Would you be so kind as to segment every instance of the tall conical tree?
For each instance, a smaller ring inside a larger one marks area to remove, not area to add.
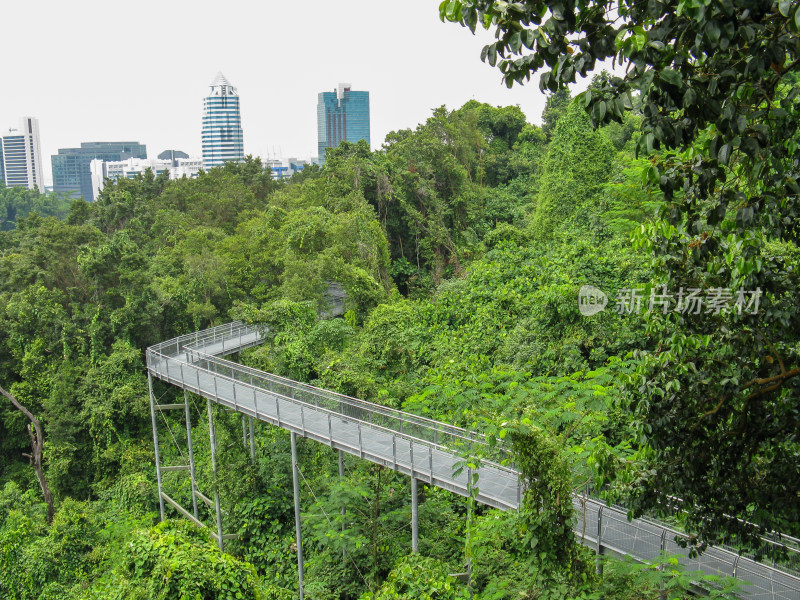
[[[537,239],[549,239],[565,222],[587,206],[598,194],[609,177],[614,150],[606,138],[592,127],[587,114],[573,102],[556,124],[544,163],[541,184],[533,220],[533,232]]]

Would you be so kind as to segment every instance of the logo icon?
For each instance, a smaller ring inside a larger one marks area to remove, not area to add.
[[[608,302],[606,294],[600,289],[594,286],[589,285],[585,285],[580,288],[578,295],[578,304],[579,312],[585,316],[590,316],[598,313],[604,310]]]

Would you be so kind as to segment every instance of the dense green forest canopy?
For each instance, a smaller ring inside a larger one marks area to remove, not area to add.
[[[800,207],[800,161],[798,124],[800,120],[800,7],[797,2],[732,0],[660,0],[637,2],[549,0],[506,3],[487,0],[447,0],[439,5],[442,19],[461,23],[473,31],[480,25],[495,31],[496,41],[485,46],[480,57],[499,69],[509,87],[538,73],[541,90],[555,90],[594,70],[599,60],[613,59],[626,66],[624,75],[599,77],[578,99],[595,124],[623,123],[632,110],[642,117],[637,152],[652,158],[646,176],[651,189],[660,189],[665,201],[657,218],[637,231],[637,245],[651,255],[652,283],[673,294],[685,289],[734,295],[756,293],[761,307],[746,314],[685,311],[652,312],[648,321],[647,334],[660,341],[656,352],[640,353],[638,374],[629,387],[630,409],[639,417],[639,443],[651,451],[652,472],[641,475],[633,504],[638,512],[669,506],[676,494],[691,508],[690,525],[709,539],[728,515],[738,515],[780,530],[800,520],[800,512],[783,513],[775,507],[797,504],[800,372],[797,262]],[[728,520],[728,526],[747,536],[748,524]]]
[[[493,107],[473,100],[455,110],[439,107],[418,128],[392,132],[378,151],[361,142],[329,150],[325,167],[297,174],[289,182],[275,182],[257,158],[211,170],[192,180],[146,175],[109,183],[94,204],[0,189],[0,330],[0,384],[41,421],[44,432],[44,473],[55,499],[56,517],[48,525],[36,474],[23,454],[30,453],[26,416],[7,401],[0,405],[0,594],[9,598],[292,598],[297,592],[288,436],[261,424],[255,463],[242,445],[240,420],[218,409],[215,414],[222,469],[219,484],[227,524],[240,535],[221,554],[205,532],[181,520],[158,523],[144,348],[159,341],[237,318],[268,327],[268,343],[243,353],[239,360],[264,370],[507,439],[531,485],[520,514],[504,514],[426,486],[420,507],[421,555],[410,555],[408,480],[383,468],[353,460],[340,481],[334,453],[310,442],[300,444],[308,598],[648,598],[664,582],[674,598],[682,597],[692,580],[671,562],[666,570],[612,562],[602,576],[573,535],[570,492],[591,487],[611,500],[627,501],[639,513],[656,507],[703,542],[725,541],[743,547],[758,530],[706,526],[708,516],[730,515],[798,535],[797,391],[790,375],[797,362],[796,275],[800,257],[791,226],[760,227],[761,219],[733,204],[711,220],[686,190],[659,184],[662,165],[691,160],[693,150],[664,151],[647,141],[649,114],[637,98],[638,110],[602,126],[585,111],[586,98],[608,94],[609,77],[601,74],[578,102],[563,90],[549,97],[542,127],[531,124],[518,107]],[[696,314],[625,309],[619,298],[634,289],[646,298],[661,285],[697,287],[701,269],[705,288],[763,286],[759,316],[734,312]],[[208,432],[198,398],[191,398],[197,457],[201,486],[212,486]],[[608,309],[590,317],[581,313],[577,292],[588,284],[607,292]],[[165,461],[181,462],[182,433],[165,418]],[[324,319],[331,281],[347,292],[343,317]],[[172,472],[164,479],[170,495],[191,506],[186,479]],[[161,401],[183,401],[181,392],[155,382],[154,392]],[[666,493],[687,499],[682,513],[655,501]],[[737,180],[738,159],[716,167]],[[473,572],[469,584],[449,574],[464,572],[467,556]],[[681,224],[687,212],[674,204],[690,207],[698,223]],[[643,143],[657,153],[636,157]]]

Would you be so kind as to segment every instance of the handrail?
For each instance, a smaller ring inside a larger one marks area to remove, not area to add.
[[[252,333],[258,331],[240,322],[232,322],[227,324],[218,326],[205,330],[181,335],[151,346],[150,349],[156,350],[160,350],[165,347],[175,344],[176,348],[180,349],[180,345],[191,340],[196,343],[210,339],[216,340],[218,334],[224,339],[234,339],[239,336],[238,332]],[[223,336],[224,332],[228,334]]]
[[[453,452],[457,450],[453,447],[416,437],[406,432],[402,432],[373,422],[360,420],[362,425],[374,429],[401,436],[406,439],[427,447],[446,452]],[[274,391],[270,391],[271,394],[298,405],[337,417],[344,417],[359,421],[358,419],[334,410],[296,398],[284,395]],[[159,356],[181,363],[219,378],[253,390],[264,390],[258,386],[225,375],[197,365],[167,357],[160,353],[153,353]],[[489,460],[482,460],[481,464],[515,475],[519,475],[517,470]],[[471,440],[464,438],[466,442]]]
[[[637,518],[641,521],[645,522],[653,526],[666,531],[674,537],[680,537],[687,540],[691,537],[683,531],[676,529],[665,522],[651,516],[644,515]],[[593,502],[608,509],[612,509],[622,514],[627,514],[627,507],[615,503],[609,504],[600,498],[583,493],[575,495],[587,502]],[[800,549],[768,538],[760,537],[762,541],[775,545],[800,556]],[[734,556],[739,555],[740,550],[727,544],[715,544],[714,547],[721,551],[724,551]],[[790,536],[786,536],[791,543],[796,540]],[[778,572],[785,573],[785,571],[771,567]]]
[[[189,347],[184,347],[184,351],[194,354],[210,364],[222,365],[234,372],[246,373],[262,380],[283,385],[291,389],[304,391],[324,400],[330,401],[357,409],[372,415],[379,415],[423,428],[431,437],[424,440],[438,446],[438,437],[448,437],[461,440],[473,446],[477,445],[485,448],[488,454],[496,453],[501,457],[495,461],[499,466],[511,461],[511,456],[507,449],[499,444],[493,447],[487,442],[484,435],[476,433],[472,437],[467,430],[396,409],[375,404],[268,373],[220,358]],[[398,433],[404,434],[402,428],[392,430]]]
[[[346,400],[348,404],[376,412],[382,411],[403,418],[408,422],[415,422],[420,425],[425,424],[441,432],[446,431],[451,434],[463,437],[477,443],[491,447],[484,434],[467,430],[458,426],[438,421],[427,417],[372,403],[356,398],[286,378],[270,373],[269,378],[275,381],[281,380],[296,389],[300,388],[311,391],[313,390],[321,396],[334,396],[338,399]],[[237,367],[257,371],[263,378],[264,372],[229,361],[217,356],[204,353],[200,349],[185,345],[181,349],[180,344],[187,342],[194,342],[205,341],[209,339],[216,340],[216,332],[231,331],[224,339],[234,339],[239,336],[233,333],[241,331],[248,333],[259,332],[256,328],[249,327],[237,321],[229,324],[218,326],[199,333],[207,334],[198,338],[196,333],[182,335],[152,346],[152,350],[160,350],[164,347],[174,344],[178,344],[178,350],[190,350],[208,356],[209,360],[220,361]],[[494,447],[505,453],[510,454],[499,442]]]
[[[272,373],[267,373],[214,355],[210,355],[189,347],[185,347],[216,362],[223,363],[239,368],[256,372],[263,378],[267,378],[274,381],[279,381],[296,388],[301,388],[320,395],[340,399],[346,399],[349,404],[377,412],[382,411],[403,417],[409,420],[442,427],[439,431],[450,430],[455,434],[475,442],[488,445],[484,434],[470,431],[455,425],[449,424],[429,418],[382,405],[376,404],[343,394],[286,378]]]
[[[794,537],[776,530],[769,530],[758,536],[761,541],[768,544],[776,545],[800,554],[800,539]],[[760,529],[760,525],[744,519],[726,514],[723,516],[728,519],[734,520],[743,525],[749,526],[754,529]],[[681,505],[685,505],[686,501],[674,495],[667,496],[668,502],[673,502]],[[685,508],[669,507],[676,512],[687,510]],[[768,536],[775,536],[780,539],[774,539]]]
[[[287,402],[298,407],[301,430],[307,426],[303,416],[313,410],[327,416],[328,434],[309,433],[314,439],[335,442],[330,429],[332,416],[350,421],[358,427],[358,448],[341,439],[336,440],[337,447],[377,462],[385,461],[379,450],[362,446],[361,430],[367,427],[391,436],[391,440],[405,440],[409,445],[412,475],[418,471],[414,465],[414,446],[422,446],[432,462],[434,449],[454,457],[463,456],[460,450],[473,451],[477,448],[501,456],[500,461],[486,460],[481,463],[502,487],[481,494],[480,501],[494,506],[513,508],[520,503],[519,472],[501,463],[507,461],[508,451],[501,446],[490,447],[485,436],[458,427],[297,382],[229,361],[210,352],[229,353],[264,341],[262,333],[239,322],[235,322],[174,338],[147,348],[148,369],[156,376],[202,394],[247,414],[255,411],[256,416],[293,430],[297,427],[293,418],[281,420],[279,405]],[[628,521],[626,508],[606,506],[604,501],[590,496],[586,494],[574,495],[572,501],[588,507],[589,513],[579,513],[576,533],[580,530],[579,523],[589,519],[592,512],[605,511],[596,542],[603,547],[640,557],[651,557],[653,548],[648,549],[646,540],[658,534],[684,538],[688,535],[652,518]],[[729,547],[713,546],[701,558],[686,558],[690,562],[700,560],[699,566],[710,572],[727,572],[732,567],[758,581],[758,590],[763,590],[772,599],[791,597],[800,589],[800,578],[796,573],[762,563]],[[258,392],[275,396],[276,418],[269,411],[262,413],[257,402],[252,406],[237,404],[237,389],[252,389],[254,400]],[[434,482],[433,462],[430,463],[430,482],[463,494],[463,482],[449,474],[444,475],[439,471]],[[795,553],[794,538],[784,536],[789,545],[765,537],[764,541]],[[186,367],[197,373],[197,384],[186,378],[184,371]],[[395,453],[394,469],[408,472],[408,464],[401,465]],[[516,489],[516,499],[508,498],[509,489]],[[612,538],[615,533],[623,536],[618,543]],[[672,541],[670,551],[681,551]],[[206,381],[201,389],[201,372]],[[427,479],[423,464],[420,473]],[[441,443],[452,439],[452,445]],[[752,591],[760,598],[762,592]]]

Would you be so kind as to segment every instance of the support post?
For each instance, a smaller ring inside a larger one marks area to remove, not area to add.
[[[299,483],[298,462],[296,442],[296,434],[292,431],[290,435],[293,482],[294,503],[296,527],[296,538],[298,569],[299,595],[299,599],[303,600],[304,596],[304,573],[302,543],[302,537],[300,507],[300,496]]]
[[[412,475],[411,480],[411,490],[412,512],[411,518],[412,538],[412,553],[417,554],[419,550],[418,513],[418,479]]]
[[[344,479],[345,474],[344,463],[344,454],[342,450],[338,450],[338,467],[340,484]],[[341,511],[342,519],[342,525],[341,529],[344,537],[346,529],[346,525],[345,521],[346,511],[345,507],[342,507]],[[342,552],[343,561],[346,559],[346,548],[343,547]]]
[[[468,468],[467,487],[468,494],[467,503],[466,545],[466,550],[467,558],[466,562],[467,574],[467,586],[470,600],[474,599],[474,594],[472,586],[472,530],[473,522],[474,500],[472,485],[472,467]]]
[[[740,551],[737,555],[734,561],[732,571],[732,578],[736,579],[738,574],[737,572],[739,560],[740,560],[742,551],[740,549]],[[774,564],[773,567],[774,569]]]
[[[597,531],[596,561],[596,575],[603,575],[603,562],[602,555],[603,551],[602,540],[602,528],[603,506],[600,506],[598,510]]]
[[[148,369],[148,384],[153,436],[154,445],[158,495],[160,512],[160,520],[163,522],[165,518],[165,510],[163,497],[161,465],[156,413],[155,400],[153,392],[152,377]]]
[[[197,499],[196,492],[197,492],[195,463],[193,451],[190,403],[188,391],[184,390],[185,411],[187,438],[187,442],[189,457],[190,476],[193,508],[194,518],[199,519]]]
[[[246,418],[244,414],[242,414],[242,421],[243,441],[243,445],[246,449],[247,447],[247,423]],[[235,390],[235,385],[234,388]]]
[[[249,417],[249,425],[250,447],[251,462],[255,466],[256,458],[256,451],[254,438],[254,434],[255,426],[253,417]]]
[[[659,570],[663,573],[664,569],[664,555],[666,548],[666,530],[662,529],[661,533],[660,542],[660,559],[663,563],[659,566]],[[667,591],[664,586],[664,578],[662,574],[662,576],[659,585],[660,594],[659,595],[660,600],[667,600]]]
[[[222,527],[222,519],[218,481],[216,453],[217,446],[216,441],[215,425],[213,421],[212,406],[211,400],[207,398],[207,407],[209,423],[209,431],[211,451],[212,470],[214,482],[214,498],[216,518],[218,543],[220,550],[224,550]]]

